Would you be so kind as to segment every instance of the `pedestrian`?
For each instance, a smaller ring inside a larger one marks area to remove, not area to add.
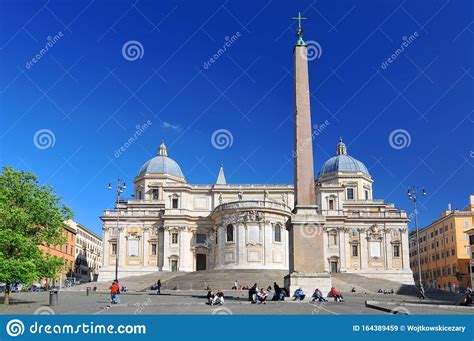
[[[209,290],[207,294],[207,303],[210,305],[212,305],[213,300],[215,295],[214,294],[212,291],[213,290]]]
[[[275,281],[274,284],[274,294],[272,298],[272,301],[276,301],[281,300],[281,296],[280,298],[281,293],[281,289]]]
[[[248,294],[249,292],[249,296],[248,300],[252,302],[252,303],[256,303],[255,300],[255,296],[258,290],[257,283],[256,283],[249,289]]]
[[[237,290],[238,288],[238,282],[239,281],[235,280],[233,285],[232,290]]]
[[[120,292],[120,288],[117,280],[114,280],[112,284],[109,289],[110,289],[111,297],[111,304],[115,304],[120,303],[120,298],[119,296]]]
[[[161,293],[161,280],[160,278],[157,282],[156,288],[157,292],[157,295],[160,295]]]
[[[426,298],[424,289],[422,285],[420,285],[420,287],[418,297],[420,300],[423,299],[425,299]]]

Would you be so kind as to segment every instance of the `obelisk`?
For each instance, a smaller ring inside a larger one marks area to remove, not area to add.
[[[298,20],[297,41],[294,47],[294,79],[295,109],[295,141],[293,154],[295,171],[294,187],[295,191],[295,206],[291,217],[287,224],[289,235],[289,274],[285,278],[285,286],[292,294],[297,288],[302,288],[308,298],[313,292],[318,287],[325,295],[331,288],[331,277],[327,271],[326,248],[323,236],[323,230],[325,223],[325,218],[319,212],[316,202],[314,179],[313,150],[312,145],[313,140],[311,119],[307,48],[302,35],[301,20],[304,19],[299,12],[298,18],[292,18]]]

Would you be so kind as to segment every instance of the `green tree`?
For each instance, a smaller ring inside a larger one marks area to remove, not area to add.
[[[60,204],[61,198],[55,195],[52,187],[39,184],[36,176],[28,172],[15,170],[10,167],[3,167],[0,177],[0,281],[6,284],[4,304],[9,304],[9,298],[10,286],[20,281],[27,285],[40,278],[54,278],[64,264],[64,260],[55,256],[45,255],[38,249],[38,245],[62,245],[65,241],[63,235],[66,224],[64,223],[74,215],[67,206]]]

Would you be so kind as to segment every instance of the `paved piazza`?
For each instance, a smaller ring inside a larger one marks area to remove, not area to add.
[[[110,306],[109,301],[110,296],[107,292],[93,293],[88,297],[84,291],[61,291],[59,295],[59,306],[48,307],[48,292],[32,293],[18,293],[12,295],[12,306],[0,306],[0,314],[136,314],[197,314],[264,314],[307,315],[330,314],[388,314],[387,312],[366,307],[364,301],[369,300],[392,303],[391,307],[398,310],[412,314],[473,314],[474,310],[461,307],[439,308],[392,305],[397,302],[414,303],[420,302],[415,298],[404,296],[397,296],[374,294],[345,294],[346,302],[342,303],[331,301],[327,303],[316,303],[287,301],[283,302],[267,302],[267,304],[252,304],[245,299],[246,292],[237,293],[229,292],[224,305],[212,307],[206,304],[205,291],[188,291],[184,292],[168,291],[158,296],[154,292],[126,293],[121,295],[121,304]],[[445,304],[448,302],[427,300],[425,304]]]

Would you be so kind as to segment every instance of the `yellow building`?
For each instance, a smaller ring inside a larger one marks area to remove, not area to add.
[[[452,210],[449,204],[448,209],[442,212],[439,219],[419,231],[419,242],[422,284],[428,287],[435,287],[439,289],[454,291],[471,286],[470,276],[471,270],[469,267],[471,256],[471,248],[469,244],[469,236],[467,232],[474,226],[474,195],[470,195],[470,201],[465,210]],[[416,242],[416,231],[413,231],[410,235],[409,245],[410,249],[410,265],[414,275],[415,282],[418,283],[419,274],[418,271],[418,248]]]

